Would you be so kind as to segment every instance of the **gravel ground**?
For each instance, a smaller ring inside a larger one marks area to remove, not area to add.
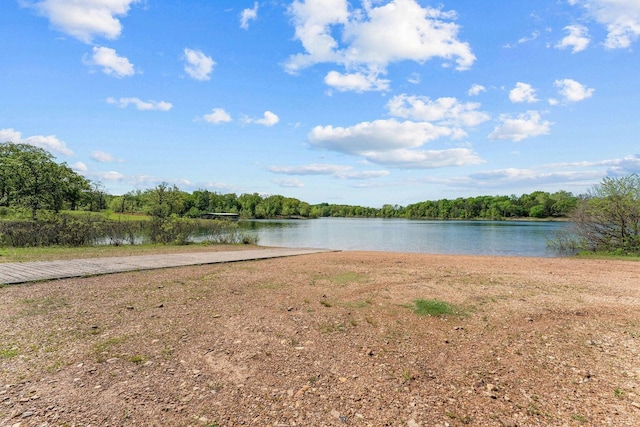
[[[342,252],[278,259],[119,274],[0,287],[0,426],[410,426],[640,426],[640,263],[631,261],[451,256],[357,252]],[[416,299],[435,299],[452,304],[455,312],[441,316],[417,315],[412,308]]]

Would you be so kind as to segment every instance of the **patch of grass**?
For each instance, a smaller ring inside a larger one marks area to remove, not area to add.
[[[618,388],[617,387],[614,391],[614,395],[618,398],[620,398],[624,396],[624,391],[622,389]]]
[[[587,418],[579,414],[575,414],[571,416],[572,420],[578,421],[582,423],[584,423],[588,421]]]
[[[262,283],[257,286],[258,288],[263,289],[269,289],[273,290],[282,288],[288,286],[284,283],[280,282],[268,282],[266,283]]]
[[[326,307],[331,307],[334,305],[328,301],[324,300],[321,300],[320,303],[321,304]]]
[[[94,349],[98,362],[103,362],[107,360],[112,350],[112,348],[125,342],[129,338],[125,336],[119,337],[113,337],[95,344]]]
[[[50,312],[67,306],[68,305],[65,299],[58,297],[53,296],[49,297],[41,298],[26,299],[21,301],[25,307],[23,311],[23,315],[38,315],[45,314]]]
[[[17,347],[10,347],[12,348],[8,348],[0,349],[0,359],[8,359],[16,356],[20,353],[19,352]]]
[[[377,327],[378,323],[375,319],[373,319],[370,317],[365,317],[365,321],[369,324],[374,327]]]
[[[129,356],[129,361],[136,364],[140,364],[144,362],[146,359],[146,357],[142,355],[135,355],[130,357]]]
[[[60,360],[56,360],[55,362],[45,368],[46,372],[52,374],[58,371],[63,364]]]
[[[372,304],[370,300],[365,300],[363,301],[355,301],[349,302],[344,304],[345,307],[364,308],[371,305]]]
[[[413,310],[416,314],[423,316],[443,316],[457,314],[461,311],[455,306],[444,301],[432,299],[419,299],[414,301],[414,305]]]
[[[635,253],[624,254],[615,252],[590,252],[582,251],[577,254],[577,257],[584,259],[597,259],[614,260],[633,261],[640,262],[640,255]]]
[[[325,333],[344,332],[345,330],[345,325],[339,322],[335,322],[331,323],[326,323],[319,325],[319,328],[321,332]]]
[[[365,280],[366,276],[355,272],[346,272],[335,276],[331,279],[339,284],[343,285],[355,282],[359,282]]]

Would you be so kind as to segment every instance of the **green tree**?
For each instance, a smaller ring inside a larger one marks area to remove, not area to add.
[[[154,217],[163,219],[173,215],[181,215],[183,212],[185,194],[174,185],[170,187],[168,183],[164,182],[149,190],[147,190],[148,204],[147,209],[149,214]]]
[[[598,251],[613,251],[620,250],[625,252],[640,253],[640,175],[635,174],[617,178],[605,177],[600,184],[593,187],[578,203],[576,208],[571,215],[580,245],[587,250]]]
[[[37,212],[42,209],[61,210],[64,201],[69,195],[86,188],[87,182],[64,164],[56,163],[52,155],[44,149],[25,144],[16,144],[8,142],[0,144],[0,198],[8,205],[23,207],[30,210],[32,219],[37,219]],[[74,195],[73,200],[77,201]]]

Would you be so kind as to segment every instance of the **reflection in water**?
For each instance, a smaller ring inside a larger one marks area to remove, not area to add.
[[[554,234],[566,227],[568,223],[558,222],[507,221],[441,221],[389,219],[322,218],[313,220],[274,220],[242,221],[242,228],[257,235],[259,244],[265,246],[314,247],[344,250],[361,250],[422,253],[490,255],[531,256],[540,256],[549,257],[558,256],[557,252],[547,247],[547,241],[554,238]]]

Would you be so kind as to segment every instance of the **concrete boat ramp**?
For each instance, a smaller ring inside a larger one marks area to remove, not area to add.
[[[7,263],[0,263],[0,284],[14,284],[47,280],[108,274],[122,272],[210,264],[276,258],[336,251],[325,249],[293,248],[265,248],[246,250],[165,254],[118,257],[109,257],[54,261]]]

